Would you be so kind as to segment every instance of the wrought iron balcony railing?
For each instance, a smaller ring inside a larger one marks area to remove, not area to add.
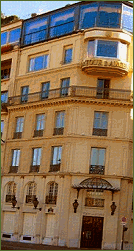
[[[53,165],[51,163],[49,172],[55,172],[60,171],[60,164],[57,164]]]
[[[47,197],[46,195],[46,204],[56,204],[57,196],[52,196],[48,195]]]
[[[90,168],[89,173],[92,174],[100,174],[104,175],[104,171],[105,167],[101,165],[91,165]]]
[[[32,203],[36,196],[37,195],[26,195],[26,203]]]
[[[99,96],[98,93],[98,88],[96,87],[76,86],[71,86],[69,87],[54,89],[49,90],[49,94],[47,90],[47,94],[45,100],[53,99],[57,98],[70,97],[68,96],[75,97],[95,98],[97,99],[114,100],[130,101],[131,99],[131,92],[130,90],[114,89],[102,88],[100,94],[100,87],[99,90]],[[8,102],[9,105],[17,105],[21,104],[26,105],[24,104],[35,102],[44,101],[44,97],[42,100],[42,92],[35,92],[37,93],[32,93],[27,95],[25,101],[26,102],[22,102],[22,98],[21,94],[20,96],[9,97]]]
[[[17,173],[18,171],[18,166],[10,166],[10,170],[9,173]]]

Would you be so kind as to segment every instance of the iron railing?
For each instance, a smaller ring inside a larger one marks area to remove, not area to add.
[[[104,173],[105,167],[101,165],[91,165],[90,168],[89,173],[92,174],[100,174],[104,175]]]
[[[101,92],[102,93],[98,95],[98,88],[96,87],[75,86],[74,86],[70,86],[70,87],[61,88],[53,89],[49,90],[49,94],[47,90],[47,94],[48,94],[45,99],[46,100],[58,98],[69,97],[67,96],[76,97],[81,97],[90,98],[115,100],[130,101],[131,99],[131,92],[130,90],[114,89],[108,89],[102,88]],[[26,97],[25,102],[22,102],[22,97],[21,95],[12,97],[9,97],[8,102],[9,105],[14,105],[30,103],[35,102],[44,101],[44,98],[42,98],[42,94],[45,92],[35,92],[37,93],[26,94]],[[99,87],[99,91],[100,93],[100,89]]]
[[[44,203],[49,204],[56,204],[57,196],[53,196],[50,195],[46,196],[46,202]]]

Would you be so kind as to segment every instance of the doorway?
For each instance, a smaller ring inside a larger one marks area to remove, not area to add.
[[[99,217],[83,216],[82,228],[81,237],[81,248],[101,248],[102,239],[103,227],[103,217]]]

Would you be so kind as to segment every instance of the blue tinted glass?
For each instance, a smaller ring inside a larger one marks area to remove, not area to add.
[[[98,3],[93,3],[91,4],[82,6],[80,12],[80,29],[84,28],[88,28],[93,27],[96,25],[96,21],[98,8]]]
[[[71,10],[67,10],[63,12],[57,13],[51,16],[50,27],[51,27],[50,30],[50,37],[60,36],[61,35],[66,34],[73,31],[74,27],[74,9],[69,9]]]
[[[65,63],[68,63],[72,61],[72,49],[69,49],[65,50]]]
[[[121,8],[121,4],[119,3],[115,4],[111,3],[101,3],[100,1],[99,14],[98,21],[97,25],[100,27],[111,27],[116,28],[120,27]]]
[[[3,92],[5,93],[1,93],[1,103],[7,103],[8,99],[8,92]]]
[[[97,51],[97,56],[108,57],[118,58],[117,57],[117,50],[118,42],[110,41],[108,41],[98,40]]]
[[[19,41],[21,29],[20,28],[10,31],[9,42],[9,43],[13,43],[14,42]]]
[[[43,63],[44,57],[42,56],[38,57],[35,58],[34,70],[37,71],[41,69],[43,69]]]
[[[3,32],[5,33],[1,33],[1,45],[2,45],[6,44],[7,40],[7,32]]]
[[[123,16],[122,20],[123,18],[122,23],[122,28],[127,30],[131,32],[133,32],[133,8],[129,7],[124,5],[123,8]]]

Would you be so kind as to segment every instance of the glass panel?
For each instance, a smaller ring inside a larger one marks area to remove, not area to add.
[[[99,13],[98,24],[99,27],[106,27],[119,28],[120,26],[121,10],[121,4],[119,3],[103,3],[105,2],[101,3],[100,1]]]
[[[37,165],[40,165],[41,155],[41,148],[38,148],[37,150],[38,154],[37,161]]]
[[[122,22],[122,28],[127,30],[131,32],[133,32],[133,8],[129,7],[130,6],[123,5],[123,9]]]
[[[89,41],[88,44],[88,57],[94,57],[95,53],[95,41]]]
[[[94,116],[95,114],[94,124],[94,128],[100,128],[100,113],[99,112],[95,112]]]
[[[48,83],[42,83],[42,98],[48,98],[50,85],[50,82],[46,82]]]
[[[28,94],[29,90],[29,87],[27,86],[23,87],[22,88],[22,95]]]
[[[44,55],[43,68],[47,68],[48,66],[48,55]]]
[[[51,16],[50,27],[51,27],[50,30],[50,37],[53,37],[58,36],[72,32],[74,28],[74,9],[71,9],[61,12],[55,14]]]
[[[1,46],[6,44],[7,42],[7,32],[3,32],[2,34],[1,32]]]
[[[4,127],[4,121],[1,121],[1,133],[3,133]]]
[[[68,49],[66,50],[65,51],[65,58],[64,63],[70,63],[72,60],[72,49]]]
[[[17,150],[16,156],[17,154],[16,159],[16,166],[19,166],[20,153],[20,150]]]
[[[61,94],[64,95],[68,95],[68,89],[70,82],[70,78],[66,78],[68,79],[63,79],[62,81],[61,88],[65,88],[61,90]]]
[[[101,121],[101,127],[99,128],[103,129],[107,129],[108,123],[108,113],[103,112],[102,114]]]
[[[92,148],[91,153],[91,165],[97,165],[97,159],[98,149],[96,148]]]
[[[33,166],[36,165],[37,161],[37,153],[38,155],[37,150],[39,149],[33,149]]]
[[[21,29],[19,28],[11,31],[10,32],[9,39],[9,43],[11,43],[19,41]]]
[[[81,6],[80,13],[80,29],[84,28],[82,29],[84,29],[96,26],[97,13],[98,9],[98,3],[92,3],[88,5]]]
[[[61,160],[62,148],[61,146],[59,147],[58,148],[58,160],[57,158],[58,164],[62,161]]]
[[[31,58],[29,62],[29,71],[34,71],[34,65],[35,59],[33,58]]]
[[[22,118],[17,118],[16,131],[17,132],[22,132],[23,130],[23,126],[24,118],[20,117]]]
[[[126,62],[127,60],[127,44],[124,44],[120,42],[119,45],[119,59]]]
[[[40,18],[32,20],[33,21],[27,22],[26,21],[24,28],[25,26],[24,30],[25,28],[24,36],[25,36],[24,40],[24,44],[28,44],[44,40],[45,38],[46,40],[46,30],[48,22],[48,18],[40,17]]]
[[[7,103],[8,99],[8,92],[5,92],[1,93],[1,103]]]
[[[44,125],[45,115],[41,114],[43,115],[37,115],[37,121],[36,130],[43,130],[44,129]]]
[[[58,147],[53,147],[53,157],[52,164],[55,165],[57,164],[57,160],[58,152]]]
[[[97,51],[97,56],[108,57],[117,58],[117,52],[118,42],[110,41],[109,41],[98,40]]]
[[[99,149],[99,154],[98,165],[100,165],[104,166],[105,164],[104,165],[105,157],[105,149]]]
[[[37,57],[35,59],[34,70],[37,71],[41,69],[43,69],[43,63],[44,57],[42,56]]]
[[[56,128],[60,128],[61,126],[60,127],[61,122],[60,124],[61,115],[60,112],[57,112],[56,117]]]

